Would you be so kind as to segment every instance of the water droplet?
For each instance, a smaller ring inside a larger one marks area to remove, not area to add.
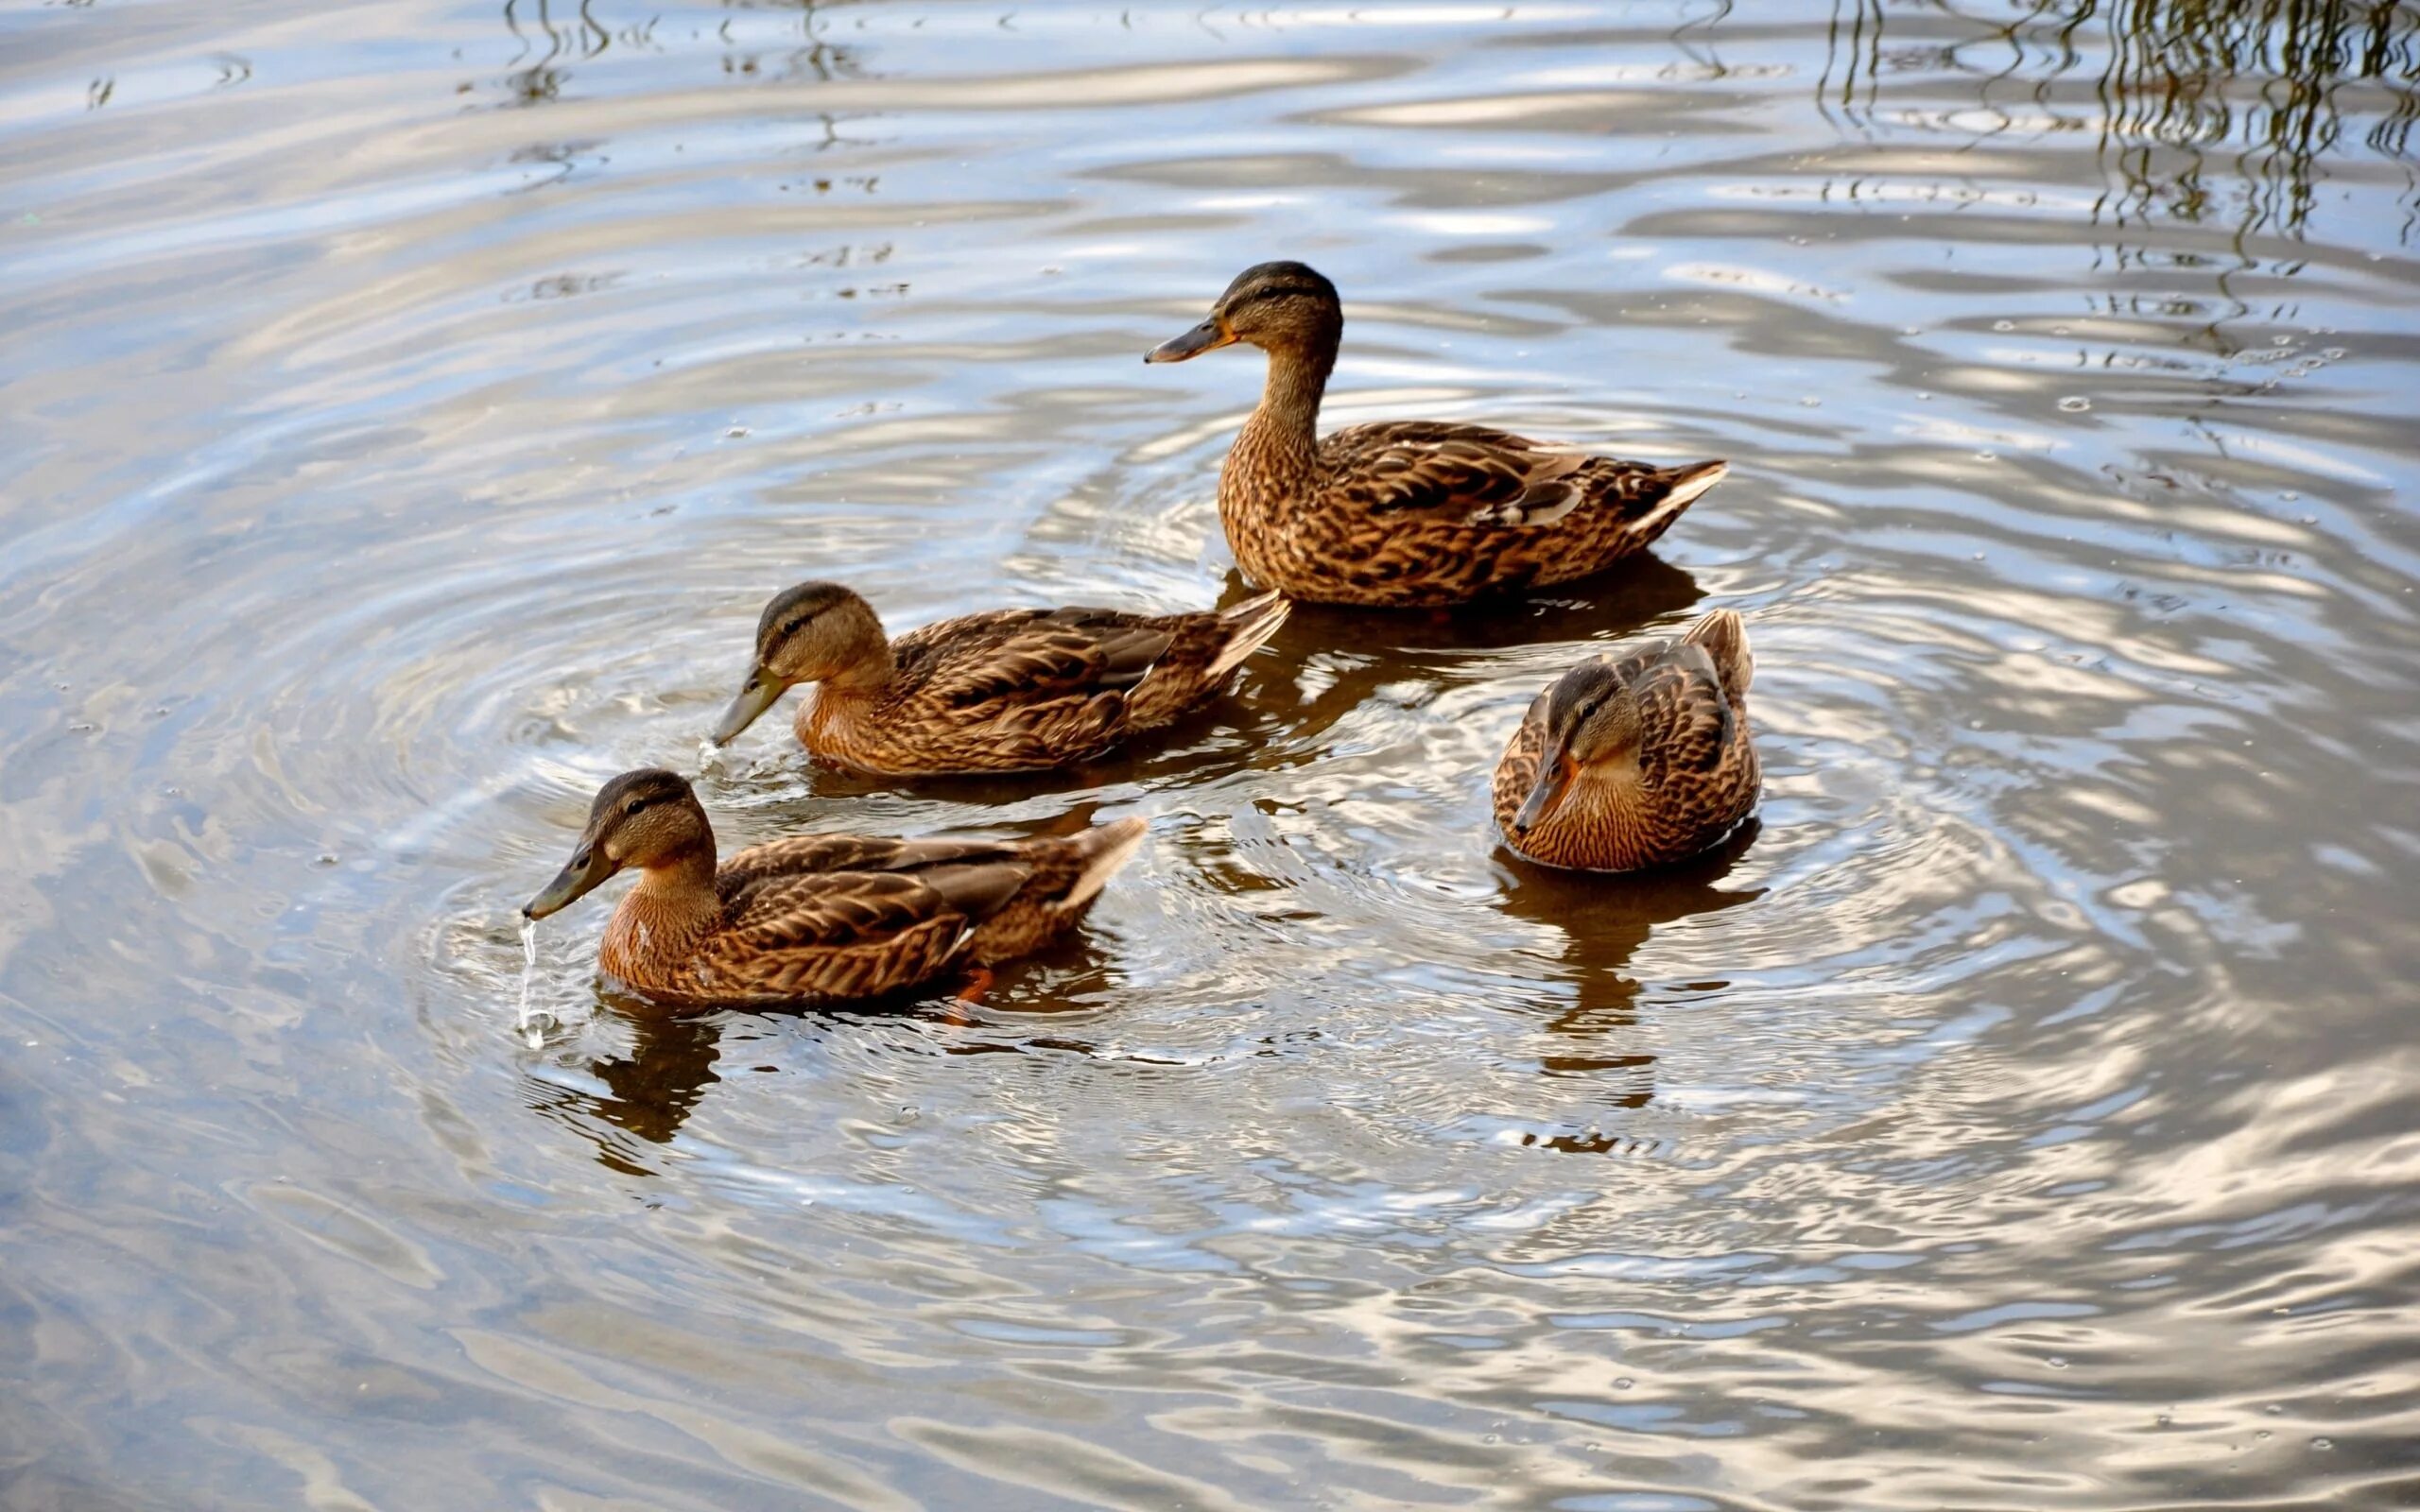
[[[2257,1430],[2255,1435],[2256,1440],[2265,1441],[2273,1436],[2272,1431],[2266,1430]]]
[[[2273,337],[2273,345],[2278,347],[2290,346],[2293,340],[2290,335],[2280,335]]]
[[[2172,1424],[2172,1414],[2163,1412],[2155,1415],[2155,1423],[2159,1426],[2165,1427]]]
[[[1634,1387],[1634,1381],[1628,1377],[1619,1377],[1614,1383],[1616,1389],[1627,1391]]]
[[[2062,411],[2071,413],[2089,411],[2093,407],[2089,399],[2080,396],[2067,396],[2057,401],[2057,407]]]
[[[1806,396],[1802,398],[1801,404],[1806,407],[1820,407],[1822,401],[1818,396]]]
[[[727,429],[724,434],[726,438],[745,438],[751,434],[750,428],[743,425],[733,425]]]
[[[2334,1446],[2332,1440],[2325,1436],[2316,1436],[2310,1440],[2310,1448],[2316,1452],[2326,1452],[2332,1450]]]
[[[2048,1356],[2045,1363],[2052,1369],[2066,1369],[2067,1363],[2064,1357],[2056,1355]]]
[[[1993,322],[1993,330],[2001,333],[2013,332],[2015,328],[2014,320],[2000,319]]]
[[[1996,462],[1998,454],[1990,450],[1981,450],[1974,454],[1975,459],[1984,462]]]
[[[515,1025],[527,1048],[533,1051],[544,1049],[545,1030],[558,1022],[551,1011],[542,1006],[532,1006],[531,994],[537,973],[536,920],[524,916],[521,922],[521,936],[524,949],[525,964]]]
[[[2300,496],[2298,492],[2290,490],[2281,493],[2280,497],[2283,502],[2299,502]]]
[[[1493,1445],[1500,1442],[1500,1436],[1492,1433],[1483,1435],[1483,1444]]]
[[[2347,354],[2347,350],[2341,347],[2331,347],[2324,350],[2322,355],[2330,362],[2342,360]]]
[[[2055,325],[2052,329],[2053,335],[2065,336],[2070,334],[2070,327],[2064,325]]]
[[[2282,1415],[2285,1409],[2281,1403],[2270,1403],[2263,1409],[2266,1414],[2273,1416]]]
[[[337,865],[340,859],[338,855],[332,851],[321,851],[314,857],[314,864],[320,867],[332,867]]]

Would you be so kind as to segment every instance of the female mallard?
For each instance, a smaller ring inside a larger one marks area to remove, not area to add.
[[[617,777],[601,788],[571,861],[522,912],[532,919],[555,913],[624,868],[640,868],[641,880],[619,902],[599,949],[599,965],[608,975],[642,993],[699,1008],[721,1005],[832,1003],[866,999],[925,983],[955,965],[987,965],[1027,955],[1072,927],[1145,837],[1145,821],[1129,817],[1070,836],[1013,841],[814,835],[771,842],[741,851],[717,868],[713,831],[687,781],[668,770],[642,769]]]
[[[871,606],[856,593],[835,583],[806,583],[774,596],[760,617],[753,668],[712,736],[717,745],[731,742],[796,682],[822,684],[796,716],[795,732],[812,755],[829,764],[880,775],[1037,771],[1088,760],[1135,733],[1167,725],[1210,694],[1284,623],[1290,606],[1271,593],[1217,610],[1155,616],[1085,608],[997,610],[943,621],[890,641]]]
[[[1293,598],[1314,602],[1392,607],[1461,603],[1481,594],[1586,577],[1647,547],[1728,470],[1720,460],[1666,468],[1602,457],[1479,426],[1447,422],[1387,421],[1348,427],[1320,440],[1315,428],[1321,399],[1337,357],[1343,321],[1339,296],[1329,280],[1299,262],[1272,262],[1251,267],[1234,281],[1201,325],[1148,352],[1146,362],[1176,362],[1242,340],[1264,349],[1269,360],[1265,394],[1232,447],[1220,477],[1218,505],[1228,540],[1245,575]]]
[[[1536,697],[1499,763],[1494,783],[1494,812],[1512,850],[1531,859],[1562,868],[1628,871],[1681,860],[1714,844],[1754,807],[1761,775],[1744,704],[1754,666],[1740,617],[1727,609],[1700,618],[1680,640],[1650,640],[1616,656],[1594,658],[1570,670]]]

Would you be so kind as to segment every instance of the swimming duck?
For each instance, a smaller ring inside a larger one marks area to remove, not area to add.
[[[602,786],[570,862],[522,911],[532,920],[557,912],[623,868],[638,868],[642,878],[619,902],[599,949],[599,965],[607,974],[639,992],[695,1008],[751,1004],[825,1004],[867,999],[928,982],[953,967],[994,964],[1028,954],[1071,928],[1145,838],[1145,821],[1132,816],[1070,836],[1011,841],[817,834],[776,841],[740,851],[718,866],[713,830],[688,782],[667,769],[643,769],[622,774]]]
[[[1761,777],[1744,702],[1754,666],[1741,619],[1727,609],[1707,613],[1677,640],[1657,639],[1582,662],[1537,696],[1501,759],[1494,782],[1494,813],[1512,850],[1533,860],[1564,868],[1622,872],[1678,861],[1714,845],[1754,808]]]
[[[718,746],[732,741],[797,682],[821,684],[796,715],[795,732],[812,755],[831,765],[886,776],[1042,770],[1088,760],[1136,733],[1168,724],[1209,695],[1285,622],[1290,605],[1271,592],[1221,610],[1154,616],[1088,607],[997,610],[946,620],[889,640],[868,601],[845,586],[815,581],[777,593],[760,616],[753,667],[712,736]]]
[[[1253,580],[1301,601],[1385,607],[1455,604],[1486,593],[1583,578],[1646,548],[1728,470],[1726,462],[1708,461],[1666,468],[1602,457],[1477,425],[1429,421],[1385,421],[1346,427],[1322,439],[1315,434],[1319,406],[1339,351],[1344,317],[1330,280],[1299,262],[1270,262],[1248,268],[1232,283],[1201,324],[1145,354],[1147,363],[1178,362],[1239,341],[1260,347],[1269,356],[1265,393],[1230,450],[1218,488],[1220,519],[1240,568]]]

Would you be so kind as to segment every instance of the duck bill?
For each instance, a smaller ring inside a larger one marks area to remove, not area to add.
[[[1512,819],[1512,828],[1516,836],[1523,835],[1550,817],[1567,795],[1577,766],[1566,754],[1557,751],[1550,754],[1524,802]]]
[[[746,683],[720,717],[710,737],[716,746],[726,746],[745,730],[781,697],[786,686],[759,667],[752,673]]]
[[[551,883],[525,905],[522,912],[529,919],[542,919],[561,910],[608,879],[617,868],[599,846],[584,843]]]
[[[1235,343],[1238,338],[1213,317],[1182,335],[1152,349],[1145,354],[1145,361],[1151,364],[1181,362],[1207,352]]]

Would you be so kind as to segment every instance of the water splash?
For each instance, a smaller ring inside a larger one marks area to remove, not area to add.
[[[535,920],[525,916],[520,924],[525,961],[515,1028],[531,1050],[542,1048],[546,1031],[560,1022],[553,1011],[542,1005],[532,1006],[531,994],[537,977],[538,956]]]

